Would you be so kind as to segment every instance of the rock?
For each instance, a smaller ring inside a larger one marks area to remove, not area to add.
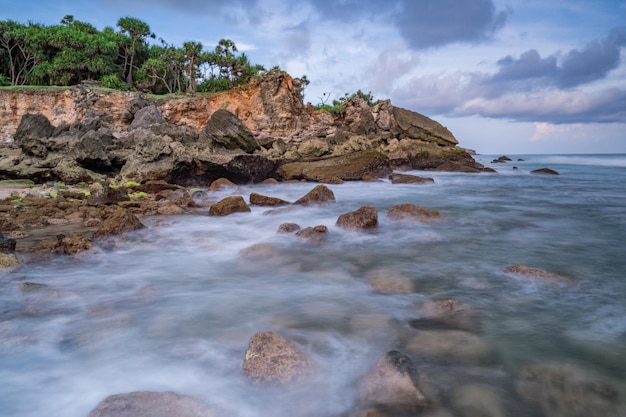
[[[18,266],[20,264],[19,263],[16,257],[13,253],[4,253],[0,252],[0,270],[7,269],[11,269]]]
[[[49,120],[43,114],[32,114],[28,113],[23,116],[14,136],[14,141],[26,155],[44,158],[48,155],[48,150],[46,145],[47,139],[53,135],[54,129]]]
[[[503,155],[491,161],[493,163],[504,163],[512,160],[508,157],[504,155]]]
[[[308,181],[327,182],[362,180],[364,177],[369,178],[381,178],[391,173],[391,168],[389,159],[381,153],[375,150],[368,150],[307,162],[294,162],[281,165],[276,171],[276,175],[285,181],[290,180],[299,180],[303,179]]]
[[[327,142],[323,140],[319,139],[310,139],[302,142],[298,147],[297,151],[301,156],[308,157],[321,157],[329,153],[330,153],[330,148]]]
[[[247,153],[251,153],[260,148],[252,133],[235,115],[228,111],[223,109],[219,109],[212,114],[207,124],[200,134],[200,141],[207,141],[213,147],[219,147],[231,150],[235,150],[240,149]]]
[[[50,287],[46,284],[37,283],[31,282],[25,282],[20,285],[20,291],[22,294],[26,294],[31,292],[35,292],[40,290],[49,288]]]
[[[296,232],[296,236],[307,239],[310,243],[318,243],[326,239],[328,232],[327,226],[321,225],[317,225],[319,226],[305,228]]]
[[[281,206],[290,204],[290,202],[275,197],[271,197],[252,192],[250,195],[249,200],[251,205],[266,206]]]
[[[360,384],[358,397],[360,405],[383,411],[392,415],[415,413],[419,413],[430,407],[432,403],[422,392],[418,387],[418,375],[415,367],[410,358],[397,351],[393,350],[381,356],[378,360],[375,369],[364,377]]]
[[[416,312],[422,317],[415,319],[409,321],[410,325],[415,328],[422,330],[441,329],[456,329],[476,332],[480,326],[478,314],[472,307],[454,299],[444,299],[446,300],[429,301],[419,307]]]
[[[237,185],[233,183],[233,182],[226,178],[219,178],[212,182],[211,183],[209,187],[210,191],[217,191],[222,190],[229,187],[235,188],[238,186]]]
[[[376,208],[369,206],[363,206],[355,211],[342,214],[338,217],[336,224],[340,227],[346,229],[357,229],[361,230],[366,229],[372,229],[378,227],[378,214]]]
[[[132,393],[114,395],[110,396],[105,399],[93,410],[89,413],[88,417],[199,417],[215,417],[216,413],[206,404],[192,397],[171,392],[130,392]]]
[[[623,385],[619,385],[615,382],[600,376],[594,371],[571,364],[554,362],[528,365],[521,368],[517,375],[516,390],[522,399],[529,404],[540,409],[546,416],[553,417],[617,417],[626,415],[626,406],[624,402],[625,391]]]
[[[520,275],[531,279],[548,283],[554,283],[568,285],[573,285],[575,281],[571,278],[566,276],[536,268],[517,264],[506,266],[504,272]]]
[[[243,197],[239,196],[229,196],[212,205],[209,210],[209,216],[225,216],[230,215],[236,213],[251,212],[250,208],[244,201]]]
[[[444,216],[441,212],[434,210],[430,210],[411,204],[400,204],[390,208],[387,214],[387,219],[394,221],[415,221],[425,223],[435,223],[444,220]]]
[[[86,236],[80,233],[75,232],[67,236],[61,235],[57,236],[57,241],[56,252],[60,254],[69,255],[74,255],[80,252],[93,248],[93,244],[90,239]]]
[[[184,188],[176,184],[172,184],[162,180],[150,180],[136,187],[136,191],[140,192],[144,192],[150,194],[156,194],[160,193],[164,191],[170,191],[181,190]]]
[[[281,336],[271,332],[258,332],[250,339],[243,366],[243,371],[246,377],[254,383],[259,384],[269,383],[274,384],[283,384],[299,382],[303,380],[311,374],[313,370],[312,364],[305,353],[292,342]]]
[[[368,274],[366,277],[368,283],[376,292],[387,295],[398,294],[412,294],[415,290],[414,285],[412,281],[397,271],[388,269],[379,269]]]
[[[392,112],[396,125],[391,127],[391,131],[397,135],[434,143],[441,146],[456,146],[458,142],[451,132],[439,123],[425,116],[415,112],[394,106]]]
[[[244,155],[235,155],[225,166],[230,178],[239,183],[247,183],[249,182],[258,183],[263,181],[274,175],[277,165],[276,161],[272,161],[261,155]]]
[[[134,117],[129,129],[147,128],[153,125],[158,125],[166,123],[165,119],[164,119],[160,109],[153,105],[148,105],[141,108],[134,113]]]
[[[92,130],[82,135],[75,145],[71,149],[71,153],[78,164],[85,168],[102,170],[110,167],[112,163],[110,159],[109,149],[113,144],[113,138],[111,134]]]
[[[452,402],[452,406],[459,412],[462,417],[474,417],[478,416],[485,417],[507,417],[503,400],[498,392],[492,386],[476,384],[477,385],[465,385],[455,388],[450,395]]]
[[[533,174],[539,174],[554,175],[558,175],[560,174],[556,171],[549,168],[539,168],[541,169],[536,169],[530,172]]]
[[[409,353],[427,357],[432,360],[444,363],[454,363],[475,364],[484,362],[488,360],[492,357],[493,351],[492,346],[478,336],[471,333],[459,330],[423,330],[411,338],[407,344],[406,348]]]
[[[129,211],[119,206],[116,205],[105,208],[103,215],[105,216],[103,221],[94,233],[94,236],[102,236],[119,234],[141,229],[145,227],[137,217]]]
[[[335,201],[335,197],[333,192],[329,188],[324,185],[319,185],[315,187],[305,195],[292,204],[299,205],[305,205],[324,204]]]
[[[278,247],[270,243],[261,243],[252,245],[241,250],[240,253],[243,257],[252,258],[260,258],[267,259],[275,256],[280,255],[281,251]]]
[[[301,230],[301,228],[298,224],[294,223],[284,223],[279,226],[277,233],[283,233],[287,234],[296,232],[300,230]]]
[[[15,251],[16,247],[16,240],[12,238],[5,238],[3,234],[0,231],[0,252],[11,252]]]
[[[395,173],[388,176],[392,184],[414,184],[433,183],[435,179],[431,178],[423,177],[412,175]]]

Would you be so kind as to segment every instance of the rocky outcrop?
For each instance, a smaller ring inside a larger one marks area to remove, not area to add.
[[[336,201],[335,200],[334,192],[324,185],[318,185],[302,197],[295,201],[293,204],[298,205],[307,205],[324,204]]]
[[[88,417],[170,417],[174,416],[183,417],[213,417],[217,415],[208,405],[192,397],[172,392],[130,392],[132,393],[114,395],[110,396],[105,399],[93,410],[89,413]]]
[[[251,131],[234,115],[228,111],[223,109],[218,109],[211,117],[200,135],[200,140],[208,142],[209,146],[219,148],[223,148],[231,150],[242,150],[247,153],[251,153],[260,148],[259,144],[255,140]]]
[[[364,206],[354,211],[342,214],[339,216],[336,223],[338,227],[346,229],[360,230],[369,229],[375,229],[378,225],[378,214],[377,209],[371,206]]]

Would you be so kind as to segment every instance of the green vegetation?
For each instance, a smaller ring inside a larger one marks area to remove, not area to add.
[[[136,89],[155,94],[168,94],[224,91],[249,82],[255,76],[265,72],[265,67],[251,63],[245,53],[239,54],[235,43],[228,39],[221,39],[213,50],[205,51],[201,42],[187,41],[180,48],[167,43],[163,39],[150,43],[149,39],[157,39],[148,24],[136,18],[124,17],[118,20],[116,29],[107,27],[100,31],[90,24],[76,20],[72,15],[67,15],[56,25],[49,26],[33,23],[23,24],[10,20],[0,21],[0,86],[71,86],[87,81],[96,81],[106,88],[121,90]]]
[[[26,187],[30,188],[35,186],[35,184],[32,180],[26,179],[10,179],[8,180],[0,180],[0,187]]]
[[[354,98],[358,97],[364,100],[369,106],[373,106],[376,103],[371,92],[367,93],[363,93],[360,89],[351,94],[347,93],[342,97],[337,100],[333,100],[331,105],[326,103],[330,97],[330,93],[324,93],[324,97],[320,98],[321,103],[313,107],[318,110],[326,110],[338,118],[344,117],[347,103]],[[306,76],[302,77],[306,79]]]

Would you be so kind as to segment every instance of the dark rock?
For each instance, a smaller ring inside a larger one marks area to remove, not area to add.
[[[378,214],[376,208],[369,206],[364,206],[352,212],[341,214],[336,223],[339,227],[346,229],[372,229],[378,227]]]
[[[504,163],[512,160],[508,157],[504,155],[503,155],[491,161],[493,163]]]
[[[23,295],[24,294],[37,291],[48,288],[50,287],[46,284],[30,282],[25,282],[20,285],[20,291]]]
[[[139,192],[143,192],[151,194],[156,194],[166,190],[170,190],[173,191],[177,190],[181,190],[184,188],[175,184],[171,184],[165,181],[161,180],[150,180],[140,185],[135,189]]]
[[[54,128],[46,117],[41,114],[29,114],[23,116],[14,136],[14,141],[26,155],[45,158],[49,152],[46,146],[47,139],[51,137],[54,132]]]
[[[67,236],[61,235],[57,236],[56,252],[60,254],[69,255],[74,255],[80,252],[93,248],[93,244],[90,239],[86,236],[80,233],[75,232]]]
[[[106,132],[104,133],[93,130],[83,134],[79,140],[72,148],[72,153],[75,160],[82,166],[86,168],[100,170],[111,166],[111,161],[109,157],[109,148],[113,143],[113,138],[111,134]]]
[[[327,238],[328,230],[326,226],[322,225],[317,225],[319,226],[305,228],[296,232],[296,236],[307,239],[310,243],[319,243]]]
[[[301,228],[298,224],[294,223],[284,223],[280,225],[278,229],[278,233],[284,233],[288,234],[289,233],[293,233],[299,231]]]
[[[419,382],[417,371],[411,359],[407,356],[394,350],[383,354],[379,359],[374,370],[364,377],[359,387],[359,402],[362,407],[370,407],[383,412],[383,415],[401,415],[419,413],[430,407],[432,403],[422,392],[418,386]]]
[[[11,238],[5,238],[0,232],[0,252],[11,252],[15,251],[16,245],[16,240]]]
[[[267,383],[274,384],[284,384],[298,382],[304,379],[312,373],[312,365],[306,354],[292,342],[281,336],[271,332],[258,332],[250,339],[243,366],[244,375],[253,382],[259,384]]]
[[[556,171],[549,168],[542,168],[538,169],[531,171],[531,173],[536,174],[554,175],[558,175],[560,174]]]
[[[225,167],[232,179],[240,183],[252,182],[257,183],[267,179],[273,175],[276,171],[277,163],[259,155],[236,155],[226,165]]]
[[[290,204],[290,202],[284,200],[279,198],[267,196],[252,192],[249,198],[250,204],[254,205],[263,206],[281,206]]]
[[[250,208],[244,201],[243,197],[239,196],[229,196],[212,205],[209,210],[209,216],[225,216],[237,213],[247,212],[251,212]]]
[[[254,150],[261,149],[250,130],[233,114],[224,109],[220,109],[213,113],[206,126],[202,131],[199,140],[206,141],[213,147],[220,147],[232,150],[240,149],[251,154]]]
[[[324,185],[319,185],[314,187],[311,191],[296,201],[292,204],[299,205],[303,205],[324,204],[335,201],[335,197],[333,192],[329,188]]]
[[[138,110],[134,115],[133,121],[130,126],[130,129],[146,128],[154,125],[158,125],[165,124],[166,122],[162,115],[161,110],[154,105],[148,105]]]
[[[444,220],[444,216],[441,212],[434,210],[430,210],[411,204],[400,204],[390,208],[387,214],[387,219],[395,221],[416,221],[424,223],[432,223]]]
[[[213,409],[206,404],[194,398],[172,392],[132,392],[132,393],[113,395],[108,397],[104,400],[93,410],[89,413],[88,417],[206,417],[215,417],[216,415]]]
[[[395,173],[388,176],[392,184],[414,184],[431,183],[435,182],[433,178],[422,177],[413,175]]]
[[[107,206],[104,211],[104,220],[93,234],[96,236],[103,236],[119,234],[141,229],[145,227],[137,217],[128,210],[116,205],[111,206]]]

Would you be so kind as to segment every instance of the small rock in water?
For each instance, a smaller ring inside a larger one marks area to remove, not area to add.
[[[413,184],[434,183],[434,178],[423,177],[412,175],[395,173],[388,176],[392,184]]]
[[[573,285],[574,281],[569,277],[537,268],[516,264],[507,266],[503,272],[521,275],[532,279],[542,281],[548,283],[554,283],[568,285]]]
[[[279,226],[277,233],[282,233],[286,233],[284,234],[293,233],[299,231],[301,228],[298,224],[294,223],[284,223]]]
[[[493,353],[493,349],[491,345],[477,335],[465,331],[457,330],[423,330],[418,333],[409,340],[406,347],[407,352],[428,357],[438,362],[447,363],[453,362],[471,364],[475,364],[484,362],[490,359]]]
[[[89,413],[88,417],[206,417],[215,417],[218,415],[208,405],[192,397],[171,392],[130,392],[132,393],[114,395],[110,396],[105,399],[93,410]]]
[[[256,193],[251,193],[249,198],[250,204],[254,205],[263,206],[281,206],[290,204],[290,202],[279,198],[267,196]]]
[[[209,216],[227,216],[236,213],[251,212],[250,208],[244,201],[243,197],[239,196],[229,196],[212,205],[209,210]]]
[[[378,227],[378,214],[376,208],[369,206],[364,206],[355,211],[340,215],[336,223],[340,227],[346,229],[372,229]]]
[[[69,255],[74,255],[80,252],[91,249],[94,245],[88,237],[80,233],[75,232],[67,236],[61,235],[57,236],[56,252],[60,254]]]
[[[319,226],[305,228],[296,232],[296,236],[307,239],[310,243],[318,243],[327,238],[328,230],[327,226],[321,225],[317,225]]]
[[[335,197],[333,192],[329,188],[324,185],[319,185],[314,187],[311,191],[296,201],[293,204],[300,205],[324,204],[335,201]]]
[[[558,175],[560,174],[556,171],[549,168],[542,168],[538,169],[531,171],[531,173],[536,174],[556,175]]]
[[[434,329],[454,329],[472,331],[477,331],[480,326],[479,318],[477,312],[472,307],[454,299],[446,299],[444,300],[430,301],[418,307],[417,311],[422,317],[410,321],[410,325],[415,328],[423,330]]]
[[[444,216],[441,212],[434,210],[430,210],[411,204],[400,204],[390,208],[387,215],[387,219],[394,221],[415,221],[425,223],[433,223],[444,220]]]
[[[366,278],[368,283],[378,293],[391,295],[396,294],[410,294],[414,292],[414,285],[412,281],[397,271],[388,269],[380,269],[367,274]]]
[[[258,332],[250,339],[243,366],[243,371],[247,378],[258,384],[268,383],[273,384],[287,384],[301,381],[311,374],[313,369],[311,362],[305,353],[292,342],[281,336],[271,332]]]
[[[225,178],[219,178],[211,183],[209,187],[210,191],[217,191],[222,190],[226,188],[235,188],[238,186],[231,181]]]
[[[478,416],[485,417],[507,417],[501,396],[494,388],[486,385],[477,384],[475,385],[465,385],[455,388],[451,394],[452,406],[464,417],[474,417]]]

